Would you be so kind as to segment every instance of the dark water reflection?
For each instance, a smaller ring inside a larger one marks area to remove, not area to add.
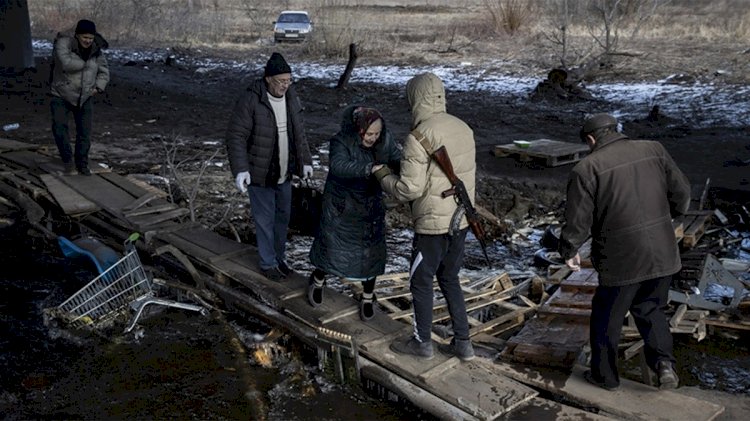
[[[203,317],[193,312],[167,309],[152,317],[140,319],[143,335],[104,337],[97,335],[73,334],[66,330],[46,328],[41,311],[63,301],[82,287],[81,279],[92,279],[93,273],[83,268],[72,268],[58,257],[59,253],[41,240],[11,238],[4,234],[0,239],[0,342],[0,413],[3,419],[160,419],[268,419],[273,420],[334,419],[379,419],[383,420],[416,419],[413,415],[364,394],[359,395],[330,382],[320,374],[314,362],[301,360],[291,351],[279,356],[268,367],[255,364],[251,348],[238,347],[238,339],[247,345],[262,337],[270,329],[257,322],[253,323],[230,314],[225,317]]]
[[[170,309],[140,321],[143,336],[108,337],[73,335],[64,330],[46,328],[43,322],[42,310],[60,303],[80,288],[81,280],[93,277],[92,270],[67,264],[47,242],[29,237],[12,237],[0,236],[0,331],[0,411],[5,419],[35,419],[44,418],[89,419],[121,418],[136,419],[170,418],[187,419],[269,419],[273,420],[340,419],[430,419],[425,415],[334,384],[318,371],[312,350],[301,348],[290,339],[275,343],[280,349],[269,366],[260,366],[253,357],[253,345],[262,342],[270,327],[241,315],[229,314],[224,317],[202,317],[196,313]],[[712,335],[702,342],[676,335],[676,351],[682,384],[739,394],[750,394],[750,351],[746,335],[738,339]],[[397,241],[405,252],[410,241],[402,238]],[[394,256],[396,267],[404,257]]]

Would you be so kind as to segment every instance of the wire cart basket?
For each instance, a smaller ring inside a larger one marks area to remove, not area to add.
[[[140,317],[147,304],[156,304],[201,312],[204,316],[208,313],[204,307],[195,305],[180,303],[175,301],[156,298],[153,291],[153,282],[144,269],[139,258],[134,242],[139,236],[136,232],[125,241],[125,256],[118,261],[62,303],[52,312],[65,321],[70,327],[79,328],[98,328],[110,325],[118,314],[125,313],[125,309],[129,306],[136,312],[124,333],[131,331]]]

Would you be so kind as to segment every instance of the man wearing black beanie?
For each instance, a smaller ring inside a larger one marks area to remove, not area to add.
[[[93,97],[98,94],[104,92],[109,81],[109,67],[102,50],[107,48],[107,42],[97,33],[95,23],[89,20],[83,19],[77,23],[73,37],[59,34],[54,43],[50,86],[52,98],[50,105],[52,120],[52,132],[67,175],[78,173],[84,175],[91,175],[88,163],[88,153],[90,148],[93,113]],[[71,114],[75,122],[76,132],[75,151],[71,148],[68,124]]]
[[[291,215],[291,178],[293,174],[306,178],[312,177],[312,160],[303,125],[302,106],[292,84],[291,68],[281,54],[274,52],[266,64],[263,77],[256,80],[238,99],[230,118],[226,136],[226,144],[230,166],[238,191],[248,194],[256,229],[260,269],[269,280],[280,281],[291,272],[285,258],[286,237]]]

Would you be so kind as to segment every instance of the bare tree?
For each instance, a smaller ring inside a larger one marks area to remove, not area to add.
[[[559,58],[560,64],[563,69],[569,69],[573,67],[578,66],[590,57],[594,46],[593,43],[585,45],[574,45],[571,35],[571,26],[574,22],[578,21],[577,17],[583,13],[580,2],[573,0],[551,0],[546,2],[547,9],[548,22],[546,26],[551,29],[543,32],[543,35],[550,43],[559,47]]]
[[[631,40],[638,32],[645,22],[653,17],[657,9],[671,0],[590,0],[588,25],[590,33],[602,50],[605,57],[618,53],[618,47],[620,46],[621,34],[629,29],[629,34],[625,35]]]
[[[190,214],[190,220],[194,222],[197,220],[198,203],[197,199],[201,189],[201,183],[207,169],[222,149],[218,147],[209,157],[205,158],[205,151],[199,151],[183,159],[178,158],[181,141],[179,135],[174,135],[168,138],[162,138],[162,145],[165,156],[165,167],[167,172],[166,176],[173,181],[177,187],[185,196]],[[199,162],[198,168],[194,176],[188,177],[185,167],[196,163]],[[171,201],[175,202],[175,193],[170,182],[167,187]]]
[[[603,64],[608,64],[614,55],[630,55],[622,51],[622,45],[636,36],[645,23],[655,15],[657,9],[671,0],[588,0],[584,2],[569,0],[546,0],[550,19],[549,30],[544,32],[545,38],[560,49],[559,58],[563,69],[580,68],[584,73],[589,73]],[[571,28],[576,22],[584,22],[586,31],[590,36],[590,42],[578,42],[578,46],[572,43]]]

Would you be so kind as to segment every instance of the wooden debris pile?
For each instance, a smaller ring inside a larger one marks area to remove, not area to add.
[[[465,278],[460,279],[465,298],[470,327],[470,335],[475,343],[481,343],[498,350],[504,346],[502,335],[514,328],[523,325],[527,317],[537,310],[538,305],[526,296],[534,279],[528,278],[515,284],[508,272],[503,272],[475,281],[471,281]],[[409,288],[409,273],[404,273],[383,275],[377,278],[376,297],[381,309],[394,319],[410,324],[413,320],[412,298]],[[450,317],[445,299],[441,295],[436,280],[434,286],[436,298],[433,304],[433,330],[439,338],[449,339],[453,334],[450,325]]]

